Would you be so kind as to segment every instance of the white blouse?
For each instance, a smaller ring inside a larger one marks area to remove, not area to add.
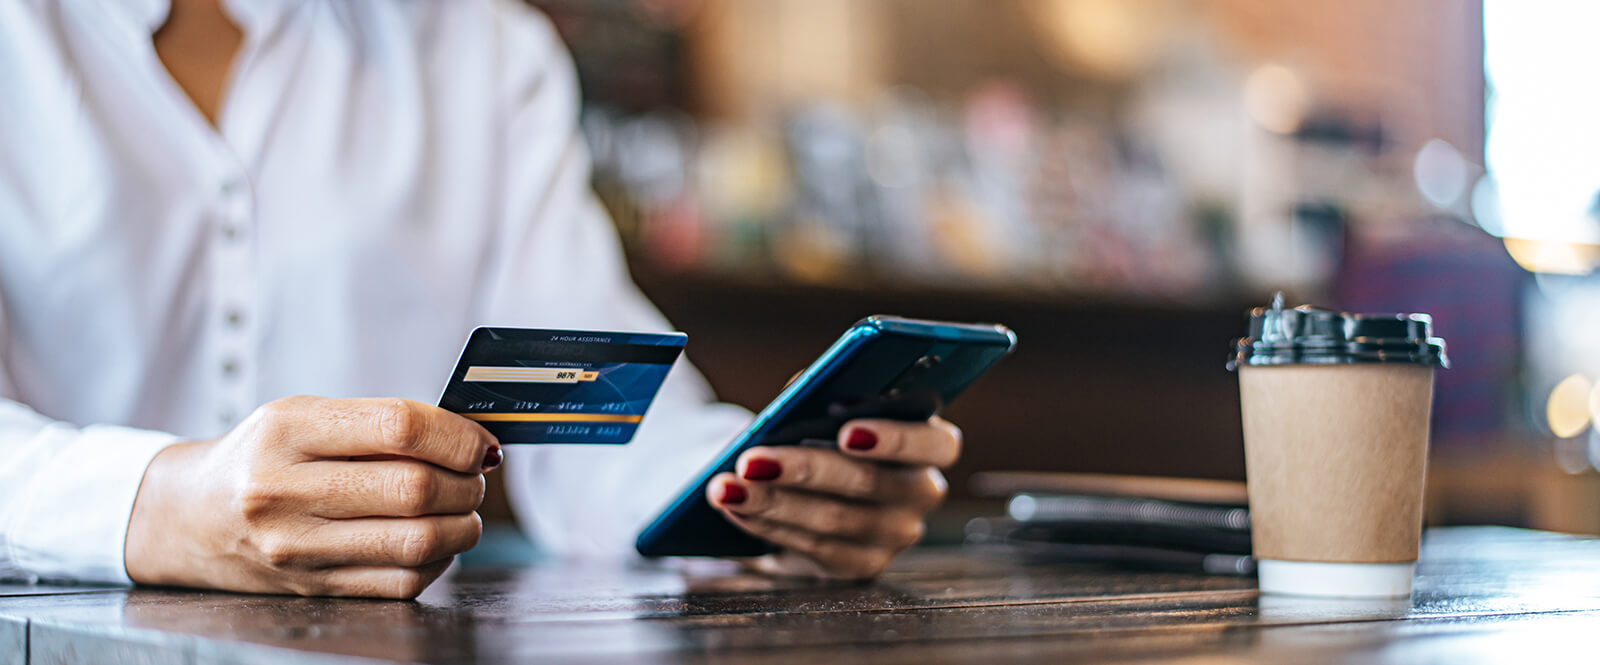
[[[438,397],[468,331],[476,325],[660,331],[670,329],[627,276],[613,228],[588,188],[589,162],[578,132],[575,72],[547,20],[513,0],[229,0],[223,4],[246,34],[213,129],[170,77],[152,49],[152,32],[165,20],[169,0],[9,0],[0,3],[0,575],[127,582],[122,551],[131,507],[148,460],[172,441],[217,437],[262,403],[287,395]],[[713,404],[702,378],[680,361],[633,443],[626,446],[511,446],[503,470],[518,518],[542,546],[564,552],[625,553],[640,525],[749,419],[741,408]]]

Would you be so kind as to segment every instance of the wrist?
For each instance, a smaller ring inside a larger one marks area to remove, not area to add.
[[[175,444],[164,449],[154,457],[146,468],[129,520],[124,553],[124,567],[129,578],[137,584],[156,585],[192,585],[197,581],[192,578],[199,572],[191,556],[194,522],[188,514],[191,507],[201,504],[200,463],[214,442],[197,441]]]

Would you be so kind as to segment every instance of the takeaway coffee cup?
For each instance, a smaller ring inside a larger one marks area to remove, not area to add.
[[[1239,374],[1253,545],[1262,593],[1350,597],[1404,597],[1410,594],[1420,538],[1424,478],[1435,367],[1448,367],[1444,340],[1432,336],[1431,318],[1425,314],[1351,314],[1306,306],[1284,309],[1281,293],[1272,306],[1251,312],[1249,336],[1237,341],[1229,367]]]

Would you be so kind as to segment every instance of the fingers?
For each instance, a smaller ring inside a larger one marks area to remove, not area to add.
[[[859,419],[847,423],[841,428],[838,441],[841,450],[854,457],[914,465],[925,465],[943,468],[953,465],[958,459],[961,451],[962,437],[960,429],[948,421],[936,417],[924,422],[910,422],[876,419]]]
[[[485,476],[474,473],[460,473],[408,459],[390,461],[362,462],[323,460],[302,465],[298,501],[314,516],[330,519],[344,519],[366,517],[415,517],[429,515],[453,515],[473,512],[481,505],[485,491]]]
[[[891,466],[869,460],[849,457],[833,450],[790,446],[754,448],[742,454],[735,467],[740,479],[783,487],[883,504],[898,504],[926,511],[938,505],[944,497],[946,484],[936,468]]]
[[[912,546],[921,539],[924,529],[921,511],[894,506],[859,503],[828,496],[786,489],[760,483],[740,483],[729,473],[713,480],[711,501],[714,506],[743,518],[754,518],[858,543],[888,547],[896,551]],[[742,498],[737,490],[730,493],[725,489],[730,485],[739,487],[744,493]]]
[[[349,567],[332,569],[314,577],[312,581],[301,585],[296,591],[302,595],[316,596],[384,598],[402,600],[409,600],[417,597],[448,568],[452,559],[445,559],[428,565],[414,568],[372,567]]]
[[[294,442],[301,452],[318,457],[352,457],[376,455],[397,455],[421,460],[463,473],[480,473],[488,461],[497,461],[498,444],[490,434],[476,423],[434,406],[404,399],[328,399],[309,397],[294,397],[278,400],[263,406],[252,417],[253,426],[261,428],[269,439]]]
[[[917,423],[862,418],[845,424],[838,436],[839,450],[786,446],[753,448],[741,455],[733,473],[720,474],[709,484],[707,500],[735,525],[753,535],[785,548],[781,556],[767,562],[786,561],[784,571],[801,564],[814,575],[861,580],[879,575],[897,553],[917,543],[925,532],[922,517],[943,499],[948,486],[938,468],[956,463],[963,443],[960,430],[949,422],[935,418]]]
[[[829,537],[778,522],[729,514],[730,521],[751,534],[785,548],[791,553],[805,557],[815,564],[816,569],[808,572],[823,577],[858,580],[874,578],[886,568],[898,551],[891,548],[861,544]]]
[[[475,546],[481,535],[481,520],[475,512],[462,515],[433,516],[418,518],[372,518],[328,521],[303,533],[292,536],[264,535],[253,539],[265,564],[277,569],[312,569],[355,566],[401,568],[419,568],[446,560]]]

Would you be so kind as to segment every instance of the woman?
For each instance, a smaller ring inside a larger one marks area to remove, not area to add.
[[[748,420],[748,413],[712,402],[702,380],[686,365],[676,368],[634,443],[624,447],[531,446],[508,455],[477,424],[429,405],[469,329],[480,324],[579,329],[671,329],[630,283],[609,223],[588,189],[588,162],[576,128],[576,85],[570,64],[545,19],[511,0],[20,0],[0,8],[0,574],[322,595],[414,597],[479,538],[483,474],[502,463],[517,516],[545,549],[569,553],[625,553],[639,525]],[[759,564],[771,572],[857,578],[874,576],[921,535],[923,517],[945,493],[938,469],[959,455],[960,431],[938,419],[924,423],[857,421],[843,428],[838,449],[755,449],[713,484],[708,499],[747,530],[786,549]]]

